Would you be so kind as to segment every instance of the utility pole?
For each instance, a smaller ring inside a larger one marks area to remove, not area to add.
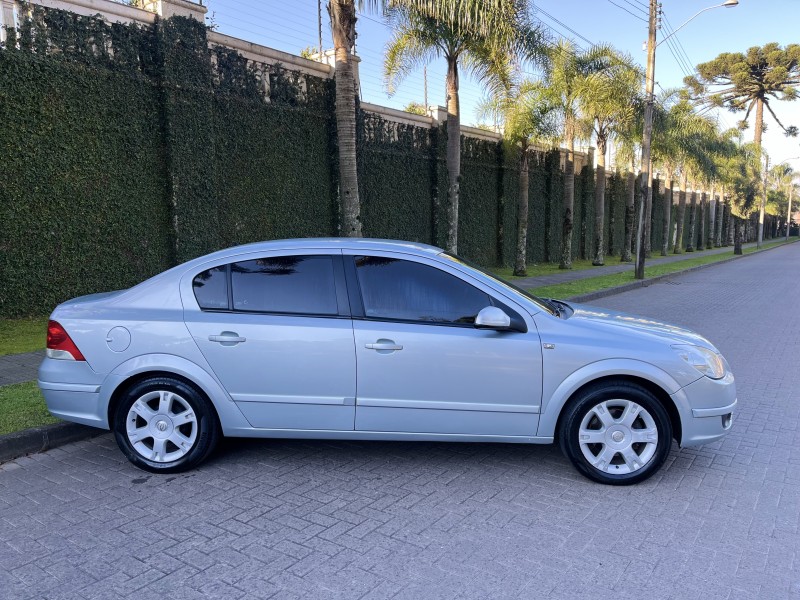
[[[635,279],[644,279],[645,261],[645,249],[643,244],[645,221],[645,203],[649,189],[649,176],[651,157],[651,147],[653,124],[654,94],[654,81],[656,50],[656,36],[658,16],[660,11],[660,6],[656,0],[650,0],[649,13],[649,32],[647,49],[648,53],[646,75],[646,98],[641,163],[641,181],[637,204],[638,216],[638,230],[636,250]]]

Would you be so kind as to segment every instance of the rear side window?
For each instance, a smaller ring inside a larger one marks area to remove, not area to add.
[[[283,257],[271,257],[235,263],[231,264],[231,281],[234,310],[253,312],[270,312],[290,314],[336,315],[338,311],[334,273],[333,260],[331,256],[287,256]]]
[[[228,296],[226,266],[224,265],[206,270],[196,276],[193,281],[193,288],[195,296],[199,305],[203,309],[228,309]]]
[[[489,295],[449,273],[431,266],[409,261],[380,257],[357,256],[355,262],[366,316],[370,318],[456,324],[472,324],[480,310],[493,304]]]

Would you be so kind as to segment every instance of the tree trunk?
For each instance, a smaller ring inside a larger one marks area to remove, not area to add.
[[[635,157],[632,157],[630,170],[627,175],[627,193],[625,210],[624,233],[624,240],[621,258],[621,262],[632,262],[633,227],[635,215],[635,188],[636,184],[635,163]]]
[[[330,0],[328,4],[335,54],[335,69],[334,76],[336,93],[335,106],[338,146],[339,187],[341,211],[340,234],[346,237],[362,237],[362,228],[360,218],[360,202],[358,188],[356,134],[356,100],[355,81],[351,56],[355,40],[355,32],[356,16],[354,0]]]
[[[787,217],[785,238],[787,242],[790,235],[790,230],[792,222],[792,206],[794,185],[790,185],[789,190],[788,202]]]
[[[732,205],[729,210],[728,219],[728,229],[726,237],[726,246],[734,245],[735,241],[735,218],[732,212]]]
[[[649,168],[648,183],[648,190],[646,198],[645,210],[644,231],[643,241],[644,243],[645,258],[651,258],[651,245],[652,223],[653,191],[653,166],[651,161]]]
[[[689,230],[688,243],[685,249],[688,252],[693,252],[695,248],[696,224],[697,195],[696,190],[693,189],[691,193],[691,203],[689,217]]]
[[[517,248],[514,271],[514,276],[526,276],[527,256],[527,243],[528,223],[529,201],[529,170],[528,151],[527,144],[523,142],[520,160],[519,190],[518,195],[517,220]]]
[[[594,237],[595,241],[594,256],[592,264],[596,266],[600,266],[604,265],[604,223],[605,219],[604,208],[606,180],[605,166],[606,150],[606,140],[601,136],[597,136],[597,147],[598,151],[595,196],[595,228]]]
[[[714,243],[714,247],[722,247],[723,241],[723,236],[722,238],[724,221],[726,214],[726,210],[724,198],[724,187],[720,193],[720,198],[718,204],[718,213],[716,221],[716,231]]]
[[[688,176],[685,169],[680,178],[679,203],[677,217],[677,222],[676,239],[674,245],[673,251],[676,255],[682,253],[683,245],[683,236],[685,216],[686,206],[686,196]]]
[[[669,242],[671,230],[671,217],[673,197],[673,188],[674,182],[672,178],[672,172],[669,166],[667,166],[667,186],[665,190],[663,203],[664,207],[663,226],[663,236],[661,252],[661,256],[668,256]]]
[[[734,217],[734,255],[742,255],[742,240],[744,233],[743,229],[743,224],[744,220],[738,217]]]
[[[574,209],[575,172],[574,167],[574,138],[569,131],[567,130],[568,144],[564,175],[564,193],[563,198],[564,210],[562,222],[562,251],[561,260],[559,266],[560,269],[572,269],[572,234],[574,225],[573,221]]]
[[[458,237],[459,196],[461,147],[460,140],[459,82],[457,58],[448,56],[447,61],[448,68],[446,80],[447,108],[447,143],[446,156],[448,175],[448,222],[447,251],[457,255]]]
[[[719,205],[716,199],[715,186],[712,182],[712,186],[708,208],[708,215],[709,221],[706,248],[709,249],[713,248],[715,233],[716,218]]]
[[[706,192],[702,191],[700,197],[699,212],[700,216],[699,221],[699,234],[697,247],[698,251],[702,251],[705,247],[706,223],[707,197]]]

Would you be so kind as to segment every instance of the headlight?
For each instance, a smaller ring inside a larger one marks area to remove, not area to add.
[[[673,345],[672,348],[689,364],[706,376],[712,379],[721,379],[725,374],[725,366],[722,357],[714,351],[704,347],[692,345]]]

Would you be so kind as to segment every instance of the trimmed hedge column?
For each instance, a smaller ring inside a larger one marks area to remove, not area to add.
[[[174,239],[174,262],[179,263],[215,250],[220,246],[220,221],[214,198],[212,174],[214,163],[212,70],[205,25],[194,19],[176,16],[166,20],[160,20],[156,26],[158,44],[161,52],[161,79],[168,174],[169,196],[171,202]]]

